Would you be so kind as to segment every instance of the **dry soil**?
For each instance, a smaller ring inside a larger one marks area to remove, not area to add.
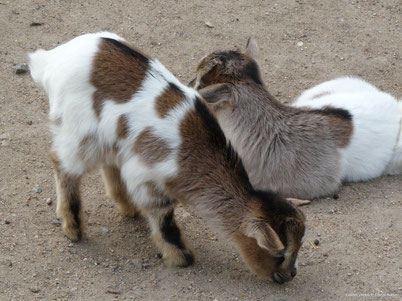
[[[197,63],[203,56],[215,50],[244,48],[248,36],[254,36],[260,44],[263,74],[271,92],[283,101],[289,102],[305,89],[320,82],[342,75],[360,76],[398,98],[402,98],[402,0],[316,1],[312,0],[156,1],[0,0],[0,274],[0,300],[113,300],[353,300],[368,299],[399,300],[402,295],[401,272],[401,226],[402,176],[383,177],[366,183],[345,184],[339,192],[339,199],[320,199],[304,209],[308,219],[308,236],[299,256],[300,265],[298,275],[292,282],[282,285],[262,281],[248,271],[231,245],[222,239],[189,209],[181,208],[177,213],[181,226],[197,252],[197,260],[194,266],[182,269],[165,267],[149,238],[149,232],[144,220],[123,218],[118,213],[113,203],[105,197],[103,185],[97,173],[87,176],[83,186],[83,195],[87,221],[88,238],[76,245],[65,238],[55,218],[55,191],[51,166],[48,156],[50,136],[47,126],[48,102],[42,90],[34,84],[28,74],[16,74],[15,64],[25,63],[27,52],[40,48],[50,49],[80,34],[104,30],[116,32],[161,61],[179,78],[186,83],[192,77]],[[319,241],[318,246],[311,244],[315,240]]]

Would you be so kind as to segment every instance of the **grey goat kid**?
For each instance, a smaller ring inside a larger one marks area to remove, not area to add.
[[[335,193],[343,180],[351,181],[366,180],[384,174],[396,174],[402,172],[402,139],[398,142],[402,112],[402,104],[394,98],[359,79],[346,77],[327,82],[305,92],[298,100],[294,106],[284,104],[275,99],[268,91],[263,81],[257,61],[258,47],[254,39],[249,39],[246,48],[246,54],[235,51],[216,51],[202,59],[197,69],[197,76],[190,84],[199,91],[214,112],[225,134],[241,157],[252,184],[257,189],[269,189],[288,197],[305,198],[309,199]],[[375,140],[380,147],[372,146]]]

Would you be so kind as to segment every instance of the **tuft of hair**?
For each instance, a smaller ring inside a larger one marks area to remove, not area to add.
[[[30,63],[28,63],[31,75],[35,82],[42,84],[43,84],[43,80],[45,71],[47,68],[47,64],[48,60],[47,51],[46,51],[42,49],[39,49],[34,52],[28,54],[29,62]]]
[[[310,112],[315,113],[317,113],[325,115],[331,115],[338,118],[349,121],[352,121],[353,118],[350,112],[347,110],[340,108],[335,108],[327,106],[328,107],[324,107],[321,109],[316,109],[310,110]]]

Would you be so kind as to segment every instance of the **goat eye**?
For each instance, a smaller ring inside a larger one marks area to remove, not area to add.
[[[277,259],[277,264],[280,265],[284,262],[285,258],[286,257],[282,256],[278,258]]]

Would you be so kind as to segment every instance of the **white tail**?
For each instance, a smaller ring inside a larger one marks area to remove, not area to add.
[[[43,84],[43,76],[46,69],[47,63],[47,57],[46,53],[47,51],[40,49],[30,54],[29,55],[29,66],[32,78],[35,80],[33,81]]]

